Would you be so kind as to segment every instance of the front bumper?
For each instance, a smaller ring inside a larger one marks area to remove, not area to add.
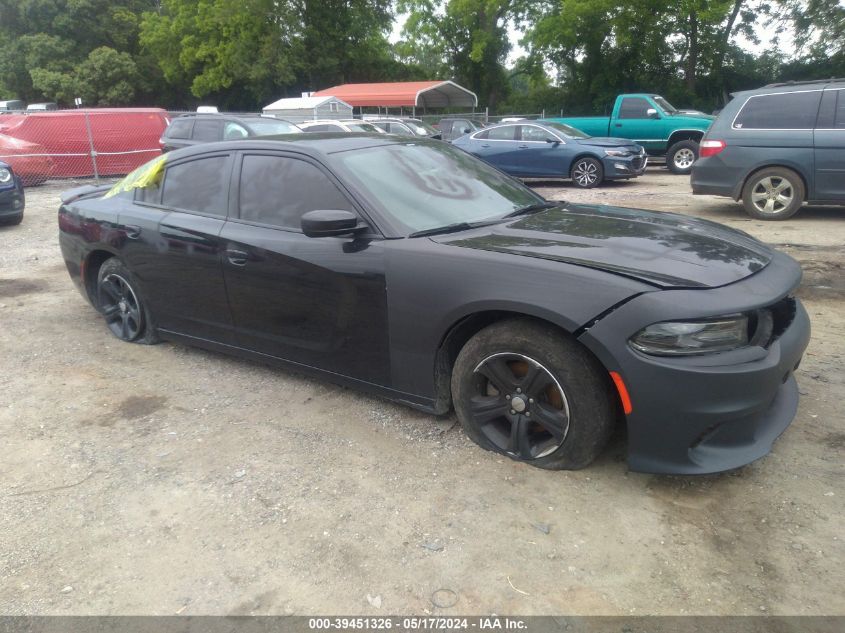
[[[645,171],[648,161],[648,156],[644,154],[627,157],[615,157],[607,156],[602,159],[605,179],[620,179],[636,177],[640,175]]]
[[[13,186],[0,189],[0,218],[16,217],[23,214],[25,206],[25,196],[23,188],[17,180]]]
[[[647,356],[634,350],[626,343],[631,335],[650,322],[727,314],[770,306],[786,298],[800,282],[800,267],[786,255],[778,254],[766,268],[745,280],[720,288],[701,290],[667,290],[643,294],[614,311],[580,337],[600,358],[609,370],[620,372],[632,399],[632,411],[627,417],[629,467],[635,471],[672,474],[706,474],[740,467],[765,455],[796,415],[799,391],[793,375],[810,340],[810,321],[800,301],[795,300],[795,311],[785,329],[766,347],[753,347],[726,353],[676,358]]]

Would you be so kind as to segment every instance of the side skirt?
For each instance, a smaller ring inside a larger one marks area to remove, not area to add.
[[[158,334],[162,339],[205,349],[260,362],[273,366],[292,370],[345,387],[391,400],[432,415],[436,415],[435,400],[400,391],[344,375],[247,349],[158,328]]]

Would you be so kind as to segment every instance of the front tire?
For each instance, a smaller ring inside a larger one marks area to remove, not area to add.
[[[790,218],[799,210],[803,203],[805,195],[805,189],[802,179],[792,170],[779,167],[774,167],[761,170],[750,177],[743,188],[743,204],[746,211],[752,217],[763,220],[784,220]]]
[[[133,276],[122,262],[116,258],[111,258],[103,263],[98,273],[97,284],[97,309],[103,316],[109,329],[115,337],[126,342],[145,344],[153,344],[159,341],[149,313],[144,303]]]
[[[512,319],[491,325],[477,334],[463,347],[454,365],[451,384],[454,406],[459,420],[468,436],[481,447],[544,469],[578,469],[589,465],[600,453],[606,444],[616,420],[615,396],[604,368],[583,346],[561,331],[527,319]]]
[[[572,166],[570,176],[574,185],[580,188],[593,188],[601,184],[604,178],[603,169],[601,162],[594,158],[584,157],[577,160]]]
[[[690,174],[694,163],[698,158],[699,154],[699,143],[691,140],[684,140],[676,143],[671,146],[667,152],[666,163],[669,170],[673,173],[679,175],[686,175]]]

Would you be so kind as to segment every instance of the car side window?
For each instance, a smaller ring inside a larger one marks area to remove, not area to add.
[[[315,125],[309,126],[302,128],[307,132],[323,132],[332,131],[336,127],[325,124],[319,124]]]
[[[162,191],[162,205],[170,208],[210,215],[225,217],[227,209],[229,177],[229,155],[221,155],[174,164],[166,169]]]
[[[842,90],[836,90],[837,98],[834,121],[834,127],[838,129],[845,129],[845,98]]]
[[[167,131],[167,137],[175,139],[189,139],[191,135],[191,129],[194,121],[190,119],[183,119],[174,119]]]
[[[325,173],[313,164],[296,158],[265,155],[245,155],[242,162],[239,191],[239,217],[243,220],[271,225],[279,228],[300,230],[302,215],[310,210],[331,209],[353,210],[352,205]]]
[[[538,142],[555,141],[557,140],[552,134],[545,130],[536,126],[521,126],[521,141]]]
[[[235,122],[226,122],[223,135],[224,140],[232,140],[245,138],[249,136],[248,131],[241,125]]]
[[[474,135],[473,138],[479,140],[487,140],[489,137],[490,130],[484,130]]]
[[[222,121],[214,120],[197,120],[194,125],[193,134],[193,140],[209,142],[210,141],[217,141],[221,139],[222,127]]]
[[[815,125],[822,93],[821,91],[802,91],[804,92],[778,93],[763,95],[756,95],[749,98],[741,108],[733,123],[734,129],[790,129],[794,130],[813,129]]]
[[[619,112],[618,119],[648,119],[647,110],[652,107],[646,99],[641,97],[625,97],[622,101]]]
[[[490,129],[487,138],[490,140],[506,140],[511,141],[516,139],[517,126],[503,126]]]

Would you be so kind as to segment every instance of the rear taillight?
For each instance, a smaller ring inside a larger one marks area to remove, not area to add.
[[[716,155],[723,151],[726,147],[726,142],[722,140],[704,140],[700,143],[699,150],[699,156],[703,158]]]

